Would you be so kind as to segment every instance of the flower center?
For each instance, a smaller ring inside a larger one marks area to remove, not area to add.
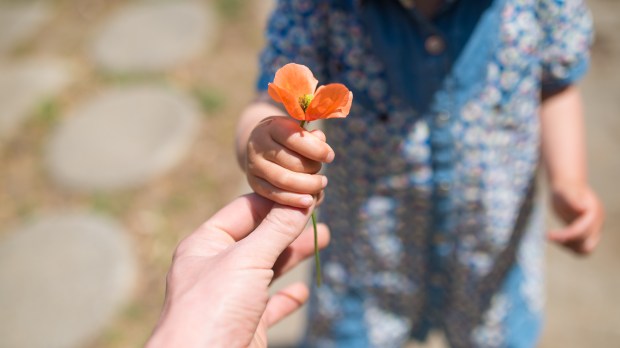
[[[305,112],[313,98],[313,96],[312,94],[308,94],[300,97],[299,98],[299,102],[300,106],[304,112]]]

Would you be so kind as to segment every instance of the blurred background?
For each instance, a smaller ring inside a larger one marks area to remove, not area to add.
[[[272,0],[152,1],[107,0],[0,0],[0,347],[134,347],[144,344],[157,320],[163,298],[166,274],[176,243],[227,202],[247,189],[233,153],[234,128],[241,109],[253,98],[257,54],[263,44],[262,29],[273,4]],[[597,37],[590,74],[582,84],[586,101],[590,180],[604,202],[608,213],[603,242],[594,256],[582,260],[551,245],[548,249],[548,311],[541,347],[620,347],[620,252],[620,193],[617,180],[620,173],[620,93],[618,87],[620,80],[620,3],[616,0],[589,0],[596,21]],[[302,332],[303,312],[271,330],[272,346],[291,346]],[[307,266],[281,280],[306,279]],[[443,339],[437,333],[426,346],[443,347]]]

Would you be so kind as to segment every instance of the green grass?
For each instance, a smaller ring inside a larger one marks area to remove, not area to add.
[[[203,88],[198,88],[193,91],[194,96],[198,101],[201,108],[205,113],[210,114],[217,112],[222,110],[226,103],[225,99],[224,94],[219,91],[212,88],[202,87]]]
[[[100,70],[96,72],[104,84],[114,84],[123,85],[141,83],[145,82],[154,83],[166,83],[166,76],[156,72],[140,72],[122,73],[118,73],[104,70]]]
[[[60,109],[59,102],[53,98],[49,98],[42,101],[38,106],[35,112],[35,121],[39,124],[45,126],[50,126],[56,123],[60,115]]]
[[[116,194],[98,192],[91,195],[90,200],[90,205],[92,209],[98,212],[109,214],[115,216],[120,216],[124,214],[128,210],[131,203],[131,199],[130,194],[126,193]]]
[[[228,20],[237,19],[241,14],[245,5],[245,0],[218,0],[215,2],[216,8],[219,13],[223,18]]]

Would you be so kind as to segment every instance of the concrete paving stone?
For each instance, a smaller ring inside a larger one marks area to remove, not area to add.
[[[93,41],[90,53],[94,61],[104,69],[117,72],[158,72],[174,66],[200,53],[215,36],[215,15],[205,3],[190,1],[175,2],[169,1],[143,1],[139,3],[127,5],[109,19],[104,25]]]
[[[0,53],[4,53],[9,52],[34,36],[51,16],[50,8],[44,3],[40,1],[36,2],[23,2],[0,3]]]
[[[127,188],[139,185],[168,170],[178,163],[191,145],[197,134],[199,122],[199,111],[192,100],[180,93],[168,88],[155,86],[125,86],[104,91],[79,106],[54,130],[47,148],[46,161],[49,171],[54,179],[65,187],[86,190],[111,189]]]
[[[99,332],[113,317],[128,298],[133,288],[136,269],[129,241],[120,225],[114,221],[100,216],[80,213],[58,214],[42,216],[12,231],[1,234],[5,237],[0,240],[0,327],[0,347],[43,348],[80,346]]]
[[[5,139],[11,136],[32,112],[39,102],[57,94],[71,82],[73,75],[71,66],[66,62],[58,60],[41,58],[18,62],[0,62],[0,139]]]

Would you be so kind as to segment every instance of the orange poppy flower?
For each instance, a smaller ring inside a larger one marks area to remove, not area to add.
[[[353,97],[352,92],[345,86],[337,83],[321,86],[317,89],[318,80],[313,75],[309,68],[299,64],[289,63],[279,69],[276,73],[273,83],[269,83],[268,88],[269,95],[278,103],[282,103],[290,116],[298,120],[309,122],[319,119],[338,118],[344,118],[349,114]]]

